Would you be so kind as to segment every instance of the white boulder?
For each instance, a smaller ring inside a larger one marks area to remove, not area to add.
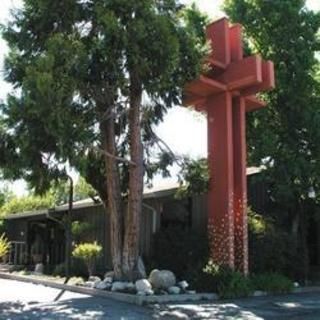
[[[108,277],[112,278],[112,281],[115,277],[115,275],[114,271],[108,271],[104,274],[104,278],[110,278]]]
[[[184,291],[186,291],[189,286],[188,282],[186,281],[181,281],[177,283],[178,288],[179,287]]]
[[[176,295],[181,293],[181,288],[177,286],[172,286],[168,288],[168,293],[170,294],[174,294]]]
[[[150,282],[146,279],[140,279],[142,280],[137,280],[135,283],[135,285],[137,292],[145,292],[149,290],[152,290],[152,286]]]
[[[112,283],[113,282],[113,278],[111,277],[105,277],[103,281],[106,283]]]
[[[91,288],[94,288],[95,284],[95,282],[93,281],[86,281],[83,285],[83,286]]]
[[[98,282],[94,283],[94,288],[102,290],[106,290],[111,288],[111,284],[103,281]]]
[[[175,286],[176,282],[176,278],[173,272],[172,272],[168,270],[159,270],[155,269],[150,273],[149,277],[149,281],[154,289],[163,289],[167,290],[170,287]]]
[[[126,282],[116,281],[112,283],[111,291],[115,292],[120,291],[125,291],[127,289],[128,283]]]
[[[100,281],[101,281],[100,277],[96,276],[90,276],[88,280],[89,281],[95,282]]]

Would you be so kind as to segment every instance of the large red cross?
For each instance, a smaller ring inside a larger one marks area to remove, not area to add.
[[[230,26],[227,19],[223,18],[209,25],[207,29],[207,36],[212,46],[212,52],[208,60],[211,70],[186,86],[185,93],[184,105],[188,106],[193,105],[197,110],[206,112],[208,119],[208,162],[210,174],[210,182],[208,198],[208,230],[210,242],[211,257],[215,263],[237,269],[245,274],[248,274],[248,244],[246,203],[247,205],[246,156],[246,135],[245,122],[246,112],[252,111],[265,106],[265,103],[256,98],[254,94],[274,88],[274,69],[272,61],[263,61],[259,55],[244,57],[243,53],[241,25],[237,24]]]

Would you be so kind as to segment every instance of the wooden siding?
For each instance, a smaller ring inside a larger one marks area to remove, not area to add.
[[[141,223],[141,236],[140,245],[141,253],[144,258],[148,258],[152,253],[153,240],[154,236],[164,225],[164,219],[170,218],[171,213],[173,217],[172,220],[176,219],[179,215],[183,215],[181,221],[185,221],[185,226],[196,232],[206,232],[207,224],[207,194],[194,196],[190,199],[178,200],[174,198],[174,191],[162,197],[147,198],[144,202]],[[109,214],[105,212],[103,205],[92,205],[87,207],[75,208],[72,215],[72,220],[90,223],[93,227],[87,234],[82,237],[81,242],[96,241],[104,248],[102,257],[98,260],[98,268],[103,270],[107,269],[111,269],[112,263],[111,259],[110,232],[109,233],[110,223]],[[251,175],[248,181],[248,200],[253,209],[260,213],[264,213],[264,208],[266,208],[268,201],[266,185]],[[10,241],[23,241],[27,243],[28,223],[32,221],[41,221],[45,222],[47,218],[44,216],[33,216],[7,220],[7,234]],[[53,212],[49,214],[60,218],[65,212]]]

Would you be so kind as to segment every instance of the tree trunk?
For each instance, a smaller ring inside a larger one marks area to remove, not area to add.
[[[110,233],[111,249],[112,261],[115,274],[115,278],[120,279],[122,278],[122,252],[123,222],[123,218],[121,204],[121,198],[120,181],[117,160],[114,158],[109,156],[105,156],[106,173],[107,183],[107,210],[106,214],[110,214]],[[100,127],[103,139],[103,149],[112,155],[117,155],[115,136],[114,117],[110,116],[107,120],[101,123]]]
[[[128,205],[125,222],[125,233],[123,253],[123,271],[126,278],[130,280],[134,280],[140,277],[138,269],[139,250],[140,240],[140,230],[142,206],[143,186],[144,169],[143,162],[143,148],[141,136],[141,125],[140,114],[142,91],[141,85],[138,79],[133,72],[130,76],[131,85],[130,90],[129,130],[130,157],[133,164],[130,164],[129,173],[129,186]]]
[[[73,202],[74,186],[72,177],[68,175],[69,182],[70,184],[69,189],[68,210],[66,218],[65,232],[66,238],[66,242],[65,255],[66,253],[65,262],[66,266],[65,267],[66,278],[65,283],[67,283],[70,277],[71,271],[71,265],[72,245],[72,234],[71,230],[72,226],[72,220]]]
[[[301,215],[300,231],[301,251],[301,255],[303,266],[302,264],[303,272],[303,279],[305,284],[308,284],[309,272],[309,251],[307,239],[308,232],[307,227],[308,229],[308,222],[307,224],[308,218],[302,210]]]

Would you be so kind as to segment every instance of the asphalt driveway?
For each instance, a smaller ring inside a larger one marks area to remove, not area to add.
[[[157,306],[142,307],[76,293],[68,292],[33,284],[9,280],[0,279],[0,319],[7,320],[28,319],[32,320],[36,319],[51,320],[60,319],[64,320],[75,319],[83,320],[92,319],[96,320],[107,319],[130,320],[163,319],[174,320],[178,319],[235,320],[259,320],[263,319],[270,320],[278,319],[303,320],[320,320],[320,293],[299,294],[283,296],[246,299],[230,301],[224,301],[217,303],[187,304],[177,304]]]

